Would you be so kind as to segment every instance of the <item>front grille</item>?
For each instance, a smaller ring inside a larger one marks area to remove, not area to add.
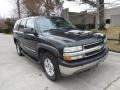
[[[84,49],[89,49],[103,44],[105,42],[103,41],[99,41],[101,42],[91,43],[93,44],[84,45]]]
[[[103,47],[102,49],[91,52],[85,54],[85,57],[89,57],[100,53],[106,48]]]
[[[91,60],[89,59],[93,60],[98,57],[100,58],[101,56],[105,54],[106,50],[104,47],[103,50],[102,50],[98,53],[97,53],[94,55],[88,57],[84,57],[83,59],[74,60],[70,62],[79,62],[82,61],[80,62],[84,61]]]
[[[88,50],[88,51],[93,48],[100,46],[102,47],[98,49],[93,51],[87,52],[85,53],[85,57],[89,57],[97,54],[103,51],[104,49],[104,41],[99,41],[101,42],[91,43],[93,44],[84,45],[84,50]]]

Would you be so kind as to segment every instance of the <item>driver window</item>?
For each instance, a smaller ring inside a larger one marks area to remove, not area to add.
[[[26,19],[23,19],[20,24],[19,27],[19,31],[23,31],[25,27],[26,21]]]
[[[26,24],[26,28],[34,28],[34,23],[33,19],[28,19]]]

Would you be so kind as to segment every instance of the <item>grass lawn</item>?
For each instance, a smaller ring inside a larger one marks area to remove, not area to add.
[[[107,43],[108,48],[113,51],[118,52],[120,53],[120,45],[118,41],[108,40]]]
[[[109,27],[111,28],[107,28],[107,30],[102,30],[98,32],[100,32],[106,34],[107,38],[110,39],[119,39],[120,29],[120,27]]]
[[[110,39],[119,39],[120,27],[111,27],[107,28],[107,30],[105,30],[97,31],[104,34],[106,34],[107,38]],[[107,41],[107,46],[108,46],[110,50],[120,52],[120,45],[118,41],[110,40]],[[93,29],[93,31],[94,31],[94,30]]]

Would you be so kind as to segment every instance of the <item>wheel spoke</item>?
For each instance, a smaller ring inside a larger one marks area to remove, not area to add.
[[[19,53],[20,53],[20,49],[18,45],[16,45],[17,51]]]
[[[48,75],[53,76],[54,74],[54,67],[50,59],[48,58],[46,58],[44,62],[45,69],[48,74]]]

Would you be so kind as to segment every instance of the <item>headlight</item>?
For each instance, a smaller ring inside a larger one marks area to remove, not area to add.
[[[78,46],[76,47],[66,47],[64,48],[64,52],[75,52],[83,50],[82,46]]]
[[[82,46],[78,46],[76,47],[68,47],[64,48],[63,53],[64,51],[63,56],[64,60],[68,61],[75,60],[83,58],[83,54],[82,56],[80,53],[81,50],[82,52],[83,48]]]
[[[103,38],[104,34],[100,33],[95,33],[95,35],[100,36],[102,36]]]

